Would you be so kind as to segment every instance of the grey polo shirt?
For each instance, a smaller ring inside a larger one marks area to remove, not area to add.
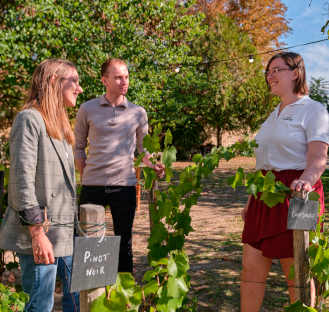
[[[139,153],[143,151],[143,139],[148,131],[148,124],[146,111],[141,107],[130,102],[126,99],[118,106],[112,106],[104,96],[90,100],[81,105],[76,118],[75,129],[76,142],[74,150],[75,159],[86,159],[86,166],[83,173],[82,182],[83,185],[131,186],[136,184],[136,179],[134,165],[133,163],[136,146]],[[86,148],[89,140],[88,153],[88,157],[86,154]]]

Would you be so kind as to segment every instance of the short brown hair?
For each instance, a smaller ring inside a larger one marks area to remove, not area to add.
[[[119,64],[127,66],[127,64],[123,60],[116,58],[109,58],[102,64],[101,69],[101,76],[103,77],[107,72],[109,67],[114,64]]]
[[[268,71],[269,67],[273,60],[278,58],[282,58],[286,65],[292,70],[297,70],[297,78],[296,78],[294,87],[293,92],[296,94],[301,94],[303,95],[308,94],[308,88],[306,80],[306,72],[304,62],[302,57],[300,54],[292,52],[281,52],[271,57],[266,67],[266,72]],[[266,81],[268,85],[268,83],[267,78],[266,76]]]

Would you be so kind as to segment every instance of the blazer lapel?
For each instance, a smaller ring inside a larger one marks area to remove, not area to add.
[[[50,139],[59,158],[62,164],[66,174],[68,178],[72,188],[75,193],[75,187],[73,173],[74,175],[74,169],[70,168],[68,161],[68,157],[70,157],[71,156],[67,153],[70,151],[65,151],[63,143],[50,137]]]

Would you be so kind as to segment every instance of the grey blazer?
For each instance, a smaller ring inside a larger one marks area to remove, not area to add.
[[[51,223],[47,235],[53,245],[55,257],[72,255],[73,249],[74,220],[76,209],[76,196],[74,163],[72,149],[70,145],[65,142],[50,138],[47,133],[44,121],[40,113],[34,109],[28,109],[20,112],[15,119],[11,132],[10,141],[10,172],[8,194],[9,192],[9,203],[0,230],[0,248],[27,254],[32,254],[31,239],[27,226],[22,224],[22,215],[44,214],[44,207],[46,207],[47,217]]]

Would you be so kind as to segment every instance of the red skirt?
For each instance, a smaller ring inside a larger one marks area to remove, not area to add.
[[[245,219],[244,229],[242,236],[242,242],[262,251],[263,256],[274,259],[293,257],[293,234],[292,230],[287,230],[287,221],[289,202],[290,197],[287,197],[284,202],[270,208],[261,201],[259,199],[261,195],[259,192],[256,200],[252,195]],[[280,181],[289,187],[293,180],[299,178],[303,172],[303,170],[286,170],[282,171],[272,171],[276,177],[276,180]],[[324,199],[323,186],[320,178],[313,187],[315,192],[316,192],[320,195],[321,215],[324,211]],[[267,171],[262,171],[264,175]]]

